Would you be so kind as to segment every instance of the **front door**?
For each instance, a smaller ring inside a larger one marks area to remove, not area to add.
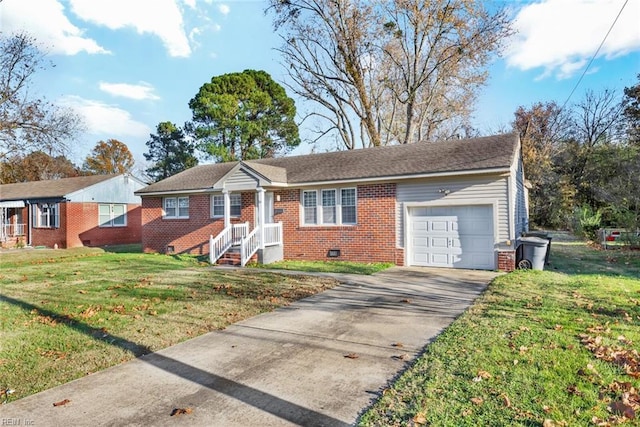
[[[265,192],[265,220],[268,225],[274,222],[274,192]],[[256,209],[255,214],[255,221],[256,227],[260,225],[260,217],[258,209]],[[258,207],[259,205],[258,197],[258,193],[256,193],[255,200],[255,206]]]

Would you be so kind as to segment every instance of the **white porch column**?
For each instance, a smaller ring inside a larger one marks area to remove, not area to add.
[[[258,229],[259,237],[259,248],[264,250],[265,234],[265,230],[264,226],[266,218],[265,215],[265,192],[264,188],[257,188],[258,200],[258,221],[259,231]]]
[[[230,224],[230,197],[229,193],[227,189],[223,189],[222,191],[224,199],[224,228],[227,228]]]

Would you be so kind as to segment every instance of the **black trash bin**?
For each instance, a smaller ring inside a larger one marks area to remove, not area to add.
[[[519,241],[517,267],[523,269],[528,269],[543,270],[545,263],[545,255],[549,244],[547,239],[531,236],[533,237],[522,237]]]
[[[548,243],[545,255],[545,262],[544,260],[545,265],[548,265],[549,263],[550,250],[552,238],[547,232],[539,231],[529,231],[531,232],[526,232],[521,235],[524,237],[536,237],[540,238],[547,239]]]

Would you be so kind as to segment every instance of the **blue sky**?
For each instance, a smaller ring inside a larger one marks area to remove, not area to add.
[[[31,90],[33,94],[44,95],[49,101],[72,108],[85,118],[87,130],[74,144],[68,157],[79,164],[99,140],[114,138],[126,143],[140,166],[144,167],[145,143],[160,121],[171,121],[179,125],[190,119],[189,101],[212,76],[249,69],[265,69],[276,81],[283,82],[287,75],[274,49],[280,45],[280,37],[274,33],[270,16],[264,15],[265,1],[158,0],[0,0],[0,31],[7,33],[26,31],[36,38],[55,66],[39,73]],[[640,70],[640,0],[540,0],[493,2],[510,8],[518,34],[510,40],[503,55],[491,64],[488,85],[481,91],[474,120],[474,125],[485,134],[509,126],[517,106],[556,100],[560,105],[566,100],[621,9],[622,13],[570,102],[579,101],[586,90],[621,89],[635,84]],[[311,145],[304,143],[293,153],[300,154],[311,152]],[[311,107],[296,100],[299,112]],[[303,137],[310,134],[303,124],[300,131]]]

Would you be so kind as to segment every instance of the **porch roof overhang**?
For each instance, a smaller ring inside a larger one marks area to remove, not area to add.
[[[254,190],[259,187],[271,186],[272,187],[283,187],[287,185],[287,174],[286,169],[274,166],[258,164],[249,164],[241,160],[230,170],[217,181],[213,184],[212,189],[221,191],[222,190],[231,188],[235,190]],[[242,177],[250,178],[243,183],[238,182]],[[237,182],[230,183],[235,180]]]
[[[7,201],[0,201],[0,208],[24,208],[25,204],[23,200],[11,200]]]

